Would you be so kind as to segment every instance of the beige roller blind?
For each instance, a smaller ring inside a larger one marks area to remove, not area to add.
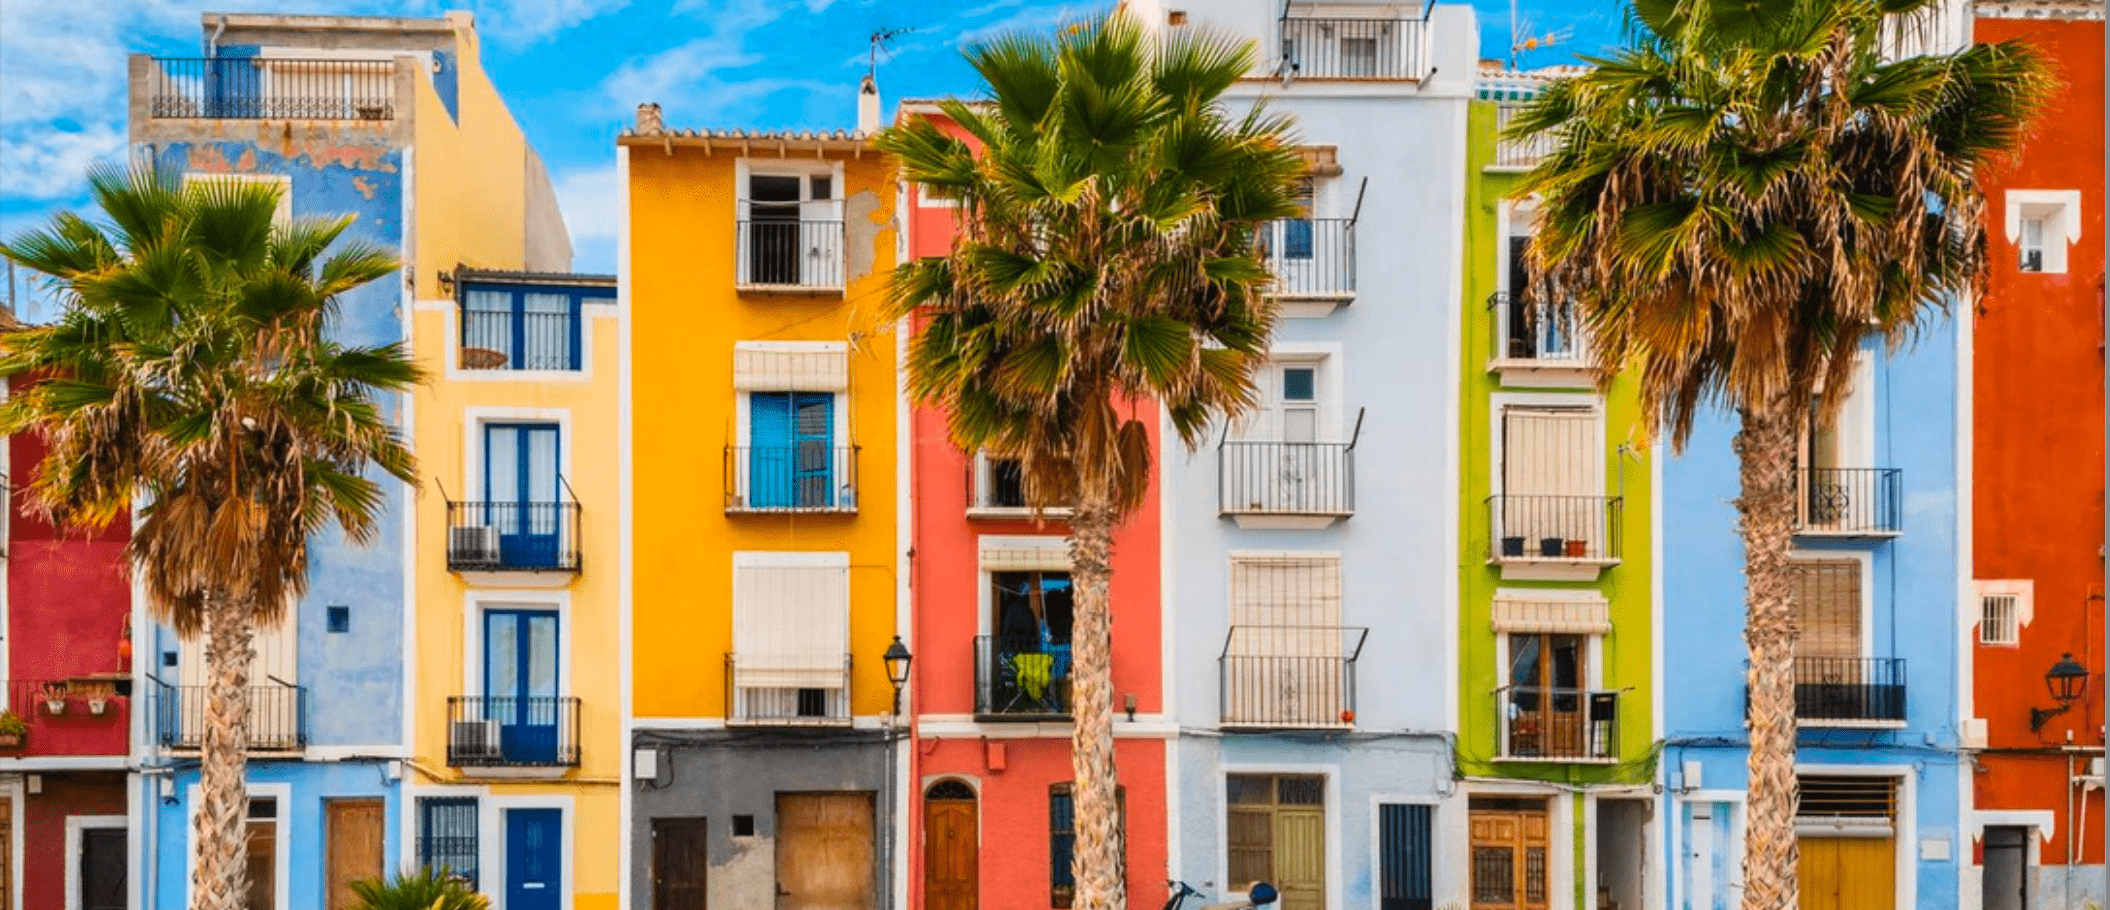
[[[1335,657],[1342,652],[1340,567],[1337,556],[1234,556],[1231,565],[1231,633],[1227,652],[1233,656]]]
[[[1807,658],[1857,658],[1862,656],[1862,581],[1859,561],[1854,560],[1798,560],[1793,562],[1795,611],[1800,630],[1796,656]]]
[[[840,392],[848,389],[848,355],[846,346],[838,343],[796,343],[738,342],[735,351],[735,389],[742,392],[769,391]]]
[[[288,606],[277,625],[258,625],[253,636],[254,655],[250,667],[250,686],[255,687],[299,683],[297,672],[297,651],[298,629],[296,606]],[[206,662],[207,639],[202,634],[180,642],[176,684],[184,686],[207,686],[211,681]]]
[[[734,684],[741,688],[835,688],[841,686],[848,647],[849,600],[848,553],[734,553]]]
[[[983,544],[979,552],[979,565],[981,570],[987,572],[1012,571],[1044,571],[1067,572],[1072,567],[1066,540],[1060,545],[1042,546]]]
[[[1601,600],[1537,600],[1513,598],[1497,598],[1493,603],[1493,627],[1496,632],[1598,634],[1609,634],[1612,630],[1608,603]]]
[[[1509,407],[1503,410],[1503,493],[1507,495],[1602,496],[1604,474],[1594,412],[1583,408]]]

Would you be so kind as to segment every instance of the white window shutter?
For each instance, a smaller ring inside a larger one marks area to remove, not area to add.
[[[848,354],[846,345],[838,342],[737,342],[735,350],[735,390],[743,392],[845,392],[848,388]]]
[[[741,688],[835,688],[841,686],[848,647],[849,602],[848,553],[742,553],[734,554],[734,686]]]

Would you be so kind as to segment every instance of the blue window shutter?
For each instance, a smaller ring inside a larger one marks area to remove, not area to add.
[[[792,460],[797,443],[794,432],[794,394],[773,393],[753,393],[750,398],[749,469],[748,493],[751,507],[766,508],[788,508],[795,503]]]
[[[1431,910],[1433,905],[1432,884],[1432,808],[1426,805],[1382,804],[1380,808],[1379,864],[1380,868],[1380,910]]]
[[[811,508],[834,506],[833,457],[833,395],[825,393],[800,393],[795,401],[794,430],[796,437],[796,505]]]

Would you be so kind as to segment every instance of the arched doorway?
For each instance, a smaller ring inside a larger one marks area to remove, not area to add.
[[[924,901],[926,910],[976,910],[978,902],[978,824],[976,794],[969,785],[959,780],[950,779],[934,783],[926,790],[924,806]]]

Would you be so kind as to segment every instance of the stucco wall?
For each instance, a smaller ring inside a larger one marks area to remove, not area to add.
[[[407,856],[396,786],[385,777],[383,761],[305,762],[253,761],[246,778],[252,795],[277,795],[274,784],[290,788],[278,807],[280,823],[285,829],[286,889],[282,899],[289,910],[326,906],[324,863],[327,855],[324,825],[325,800],[339,798],[373,798],[385,800],[384,856],[391,869],[401,865],[397,858]],[[143,779],[141,797],[160,847],[149,870],[136,870],[147,877],[152,910],[182,910],[189,905],[188,865],[190,856],[192,790],[199,780],[195,766],[173,770],[173,800],[160,799],[156,779]]]
[[[22,796],[22,826],[13,836],[23,859],[19,884],[22,910],[67,910],[65,890],[69,860],[66,828],[69,817],[88,816],[122,819],[128,814],[124,778],[120,773],[69,772],[41,773],[41,793]]]

